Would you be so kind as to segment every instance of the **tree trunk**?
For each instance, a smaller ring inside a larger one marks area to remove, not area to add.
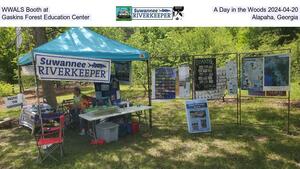
[[[54,88],[54,83],[51,81],[41,81],[42,88],[43,90],[43,94],[45,98],[46,99],[48,104],[52,106],[54,108],[58,107],[57,106],[56,94]],[[33,29],[33,33],[35,41],[35,43],[36,47],[37,47],[49,41],[47,39],[45,27],[36,27],[34,28]]]

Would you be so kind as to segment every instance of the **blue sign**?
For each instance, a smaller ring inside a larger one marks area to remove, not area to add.
[[[186,103],[186,114],[188,126],[188,129],[189,133],[193,133],[210,132],[211,130],[210,118],[207,101],[206,99],[198,99],[196,100],[187,100]]]

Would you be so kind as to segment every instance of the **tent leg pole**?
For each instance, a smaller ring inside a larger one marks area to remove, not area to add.
[[[151,77],[150,64],[149,60],[145,61],[147,62],[147,73],[148,89],[148,105],[151,106],[152,106],[152,102],[151,97],[152,93],[151,95],[152,91],[151,90]],[[152,109],[149,109],[149,124],[151,130],[152,127]]]
[[[33,59],[34,71],[36,90],[36,96],[37,108],[40,121],[41,128],[42,134],[44,134],[43,125],[42,115],[41,113],[40,106],[39,102],[40,104],[39,91],[39,82],[37,77],[36,66],[35,59]]]

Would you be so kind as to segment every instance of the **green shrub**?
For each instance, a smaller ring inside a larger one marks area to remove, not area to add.
[[[13,85],[0,81],[0,97],[12,95],[13,93]]]

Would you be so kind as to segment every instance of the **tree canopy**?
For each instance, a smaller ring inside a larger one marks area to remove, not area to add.
[[[146,51],[150,53],[151,57],[151,63],[152,67],[167,66],[176,66],[188,62],[192,59],[188,55],[197,54],[217,53],[228,52],[242,52],[260,50],[268,50],[284,48],[292,48],[292,63],[293,77],[299,75],[299,67],[300,61],[299,52],[299,42],[300,28],[294,28],[290,27],[282,28],[278,27],[258,28],[253,27],[249,28],[205,27],[188,28],[182,27],[161,27],[115,28],[109,27],[107,28],[90,28],[93,30],[108,37],[122,42]],[[16,74],[17,70],[17,66],[16,62],[20,54],[23,54],[31,50],[35,44],[33,36],[33,32],[31,28],[22,28],[22,32],[23,42],[19,50],[16,49],[16,33],[15,28],[0,28],[0,80],[9,83],[17,83],[17,78]],[[50,40],[66,30],[68,28],[46,28],[47,39]],[[139,63],[134,66],[135,70],[140,70],[145,67]],[[224,62],[229,57],[224,55]]]

